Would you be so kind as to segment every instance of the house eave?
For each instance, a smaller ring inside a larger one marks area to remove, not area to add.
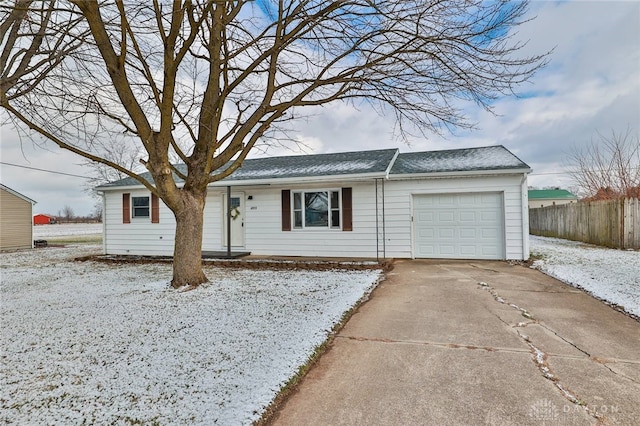
[[[435,172],[421,173],[390,174],[389,180],[405,180],[410,179],[433,178],[462,177],[475,176],[506,175],[519,175],[531,173],[532,169],[530,168],[521,168],[517,169],[504,169],[498,170],[494,169],[484,170],[460,171]]]
[[[314,184],[326,182],[331,183],[346,181],[352,182],[355,181],[362,181],[386,177],[386,171],[381,172],[352,174],[331,175],[321,176],[309,176],[280,178],[258,179],[222,180],[213,182],[208,185],[209,188],[221,188],[229,186],[233,187],[246,186],[282,185],[299,184]],[[145,188],[140,184],[136,185],[118,186],[105,186],[97,187],[96,190],[101,192],[135,190]],[[182,187],[185,182],[179,182],[176,186]]]
[[[209,184],[209,187],[244,186],[265,185],[279,185],[302,184],[311,184],[327,182],[356,181],[361,181],[379,178],[385,178],[385,172],[376,172],[372,173],[350,174],[318,176],[308,176],[279,178],[261,179],[226,180],[217,181]]]
[[[115,186],[108,186],[96,187],[95,190],[99,192],[119,191],[130,190],[134,190],[146,188],[141,184],[137,184],[137,185]],[[179,185],[177,186],[182,186],[182,183]]]

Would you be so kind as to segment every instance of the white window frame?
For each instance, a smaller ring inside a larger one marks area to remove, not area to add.
[[[342,205],[341,189],[337,188],[326,189],[321,188],[319,189],[297,190],[292,190],[291,203],[291,218],[292,230],[331,230],[338,231],[342,230],[342,226],[343,222],[342,213],[343,206]],[[306,226],[305,194],[319,193],[323,192],[327,194],[327,216],[327,226]],[[332,213],[336,211],[338,212],[338,217],[339,225],[335,226],[332,225]],[[299,227],[296,223],[296,213],[299,212],[301,217],[301,223]],[[337,193],[337,206],[333,205],[332,200],[332,194]],[[300,208],[296,209],[296,196],[300,197]]]
[[[151,219],[151,196],[135,196],[131,195],[131,219]],[[147,206],[135,206],[135,199],[142,199],[147,198]],[[136,214],[136,208],[147,208],[147,215]]]

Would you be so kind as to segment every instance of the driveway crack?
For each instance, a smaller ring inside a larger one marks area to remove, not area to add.
[[[343,334],[335,336],[336,339],[344,339],[353,341],[368,342],[391,344],[421,345],[454,349],[459,349],[478,350],[490,352],[511,352],[520,353],[527,352],[526,350],[519,348],[496,347],[458,343],[446,342],[423,341],[419,340],[406,340],[372,337],[341,335]]]
[[[605,425],[609,424],[606,417],[596,411],[585,401],[579,398],[576,393],[572,392],[567,386],[563,385],[559,377],[555,375],[548,363],[548,355],[534,344],[530,337],[519,330],[533,323],[538,324],[550,331],[567,343],[568,343],[593,360],[590,354],[581,349],[571,342],[559,336],[556,332],[541,324],[528,310],[508,301],[499,295],[495,289],[485,282],[479,282],[478,285],[482,288],[488,291],[497,302],[511,307],[516,310],[520,311],[522,316],[532,321],[530,322],[520,322],[515,325],[510,324],[498,317],[502,322],[513,328],[520,339],[523,340],[530,349],[534,363],[544,378],[552,382],[556,389],[558,389],[563,397],[572,403],[583,408],[589,416],[596,419],[597,425]],[[610,371],[612,370],[605,365]]]
[[[552,333],[560,339],[585,355],[590,358],[593,359],[592,355],[569,340],[559,334],[554,330],[542,323],[537,323],[543,328]]]

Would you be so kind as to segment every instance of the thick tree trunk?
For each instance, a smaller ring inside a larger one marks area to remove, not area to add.
[[[175,289],[184,286],[196,286],[208,281],[202,269],[202,241],[205,194],[199,196],[195,196],[187,192],[183,192],[182,197],[184,201],[184,207],[174,213],[176,221],[176,226],[173,268],[173,278],[171,284]]]

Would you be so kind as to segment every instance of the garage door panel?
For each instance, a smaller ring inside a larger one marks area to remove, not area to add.
[[[433,239],[435,235],[435,228],[423,228],[419,230],[419,235],[421,239]]]
[[[454,197],[448,196],[441,196],[436,198],[434,205],[437,205],[444,208],[451,208],[456,206],[456,200]]]
[[[480,203],[484,205],[491,206],[491,207],[495,206],[496,197],[497,193],[485,193],[487,194],[483,194],[479,195]]]
[[[420,251],[424,253],[424,257],[434,257],[436,253],[435,249],[433,246],[427,245],[425,245],[420,248]]]
[[[456,250],[455,249],[453,245],[442,244],[435,248],[434,249],[434,254],[439,254],[445,256],[449,256],[449,257],[454,255]]]
[[[455,217],[454,212],[450,211],[441,211],[437,213],[437,218],[440,224],[441,223],[453,223]]]
[[[491,257],[500,255],[500,253],[496,246],[492,248],[490,247],[484,246],[482,247],[481,248],[481,253],[480,255],[484,257]]]
[[[442,240],[448,240],[453,239],[455,235],[455,231],[453,229],[449,228],[441,228],[437,229],[437,236]]]
[[[435,222],[435,213],[433,212],[421,212],[416,215],[416,216],[418,220],[422,223],[426,224]]]
[[[436,199],[437,198],[429,198],[423,197],[425,198],[415,199],[414,204],[417,207],[430,207],[435,205]]]
[[[477,216],[475,211],[460,211],[459,214],[460,222],[468,222],[475,223],[477,220]]]
[[[441,258],[481,259],[504,259],[504,243],[502,193],[480,193],[466,194],[448,194],[418,195],[414,196],[414,241],[416,257]]]
[[[498,230],[494,229],[483,228],[480,230],[480,234],[482,239],[494,241],[498,239],[498,238],[502,236],[498,234]]]
[[[499,212],[493,211],[480,211],[478,217],[479,215],[479,221],[495,222],[499,220]]]
[[[460,253],[462,256],[469,257],[473,257],[477,255],[476,245],[460,245]]]
[[[460,228],[459,233],[460,238],[463,239],[476,239],[477,237],[477,230],[474,228]]]

